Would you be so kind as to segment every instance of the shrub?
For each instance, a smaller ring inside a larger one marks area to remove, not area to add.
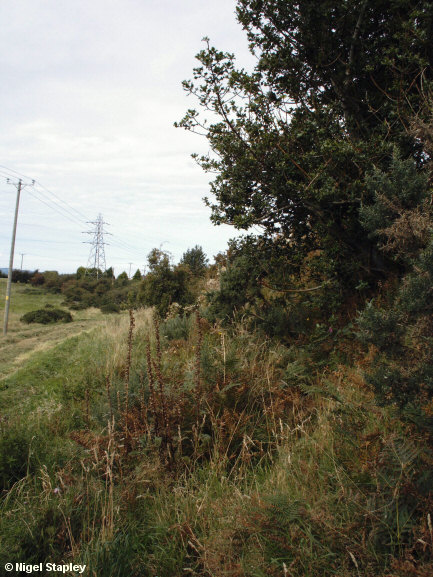
[[[50,308],[48,309],[41,309],[29,312],[22,316],[20,320],[23,322],[30,324],[31,323],[35,323],[46,324],[58,322],[71,322],[73,319],[71,313],[68,312],[61,309]]]
[[[404,331],[404,327],[402,323],[401,312],[394,309],[388,309],[384,310],[375,307],[371,300],[362,312],[358,317],[358,325],[359,329],[357,337],[365,344],[372,344],[383,350],[394,350],[398,348]]]
[[[360,220],[370,237],[377,240],[379,249],[400,264],[399,284],[395,293],[387,293],[386,303],[379,300],[380,307],[369,303],[358,317],[358,336],[363,343],[373,345],[376,349],[372,370],[366,374],[366,379],[373,388],[380,403],[397,405],[402,411],[417,411],[422,418],[418,419],[420,426],[425,428],[425,424],[430,418],[430,407],[433,397],[433,377],[431,367],[433,348],[431,316],[431,289],[433,278],[433,243],[431,236],[433,217],[430,204],[429,176],[427,172],[420,172],[412,159],[404,160],[394,153],[388,173],[375,170],[366,180],[367,190],[371,193],[372,204],[363,206],[360,211]]]
[[[9,489],[13,484],[29,474],[34,474],[40,466],[47,458],[47,445],[46,440],[41,434],[35,434],[30,428],[16,425],[4,430],[0,436],[0,490]]]
[[[34,271],[23,270],[13,269],[12,274],[12,282],[17,283],[15,282],[26,284],[30,282],[28,281],[32,282],[33,277],[37,271],[33,272]]]
[[[119,313],[120,311],[120,306],[115,303],[112,302],[104,304],[100,307],[101,312],[106,314],[111,313]]]
[[[176,317],[168,319],[165,322],[161,327],[161,331],[164,336],[169,340],[178,340],[182,339],[187,340],[190,333],[193,322],[191,316],[183,315],[184,316],[178,315]]]
[[[149,272],[143,280],[140,287],[137,298],[138,303],[148,306],[154,306],[162,317],[166,316],[172,304],[177,303],[182,306],[192,304],[194,297],[190,290],[189,283],[190,270],[182,264],[175,267],[170,264],[169,254],[154,248],[148,256]]]
[[[220,290],[208,294],[208,298],[209,306],[206,315],[211,322],[215,322],[217,319],[228,320],[248,302],[254,302],[256,298],[261,294],[255,279],[257,276],[256,263],[253,262],[249,255],[241,255],[234,259],[220,276]]]

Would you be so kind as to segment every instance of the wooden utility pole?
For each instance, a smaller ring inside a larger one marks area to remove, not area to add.
[[[10,302],[12,276],[14,253],[16,233],[18,214],[20,197],[22,186],[22,181],[20,178],[17,185],[17,192],[15,212],[13,228],[10,255],[8,274],[5,305],[4,320],[3,333],[4,337],[7,333]]]
[[[4,337],[7,333],[11,291],[12,275],[14,254],[16,233],[19,206],[21,190],[25,186],[20,178],[18,183],[12,183],[17,188],[17,192],[15,212],[12,236],[8,275],[5,302],[4,322],[3,331]],[[35,181],[32,181],[33,186]],[[10,181],[8,178],[8,184]]]

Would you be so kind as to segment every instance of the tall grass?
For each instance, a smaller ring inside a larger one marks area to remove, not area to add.
[[[2,422],[1,454],[0,471],[4,489],[0,514],[0,563],[13,557],[20,561],[67,560],[87,563],[90,576],[255,576],[426,576],[431,564],[431,486],[421,467],[429,462],[423,438],[408,440],[408,430],[387,410],[376,406],[356,367],[369,360],[353,355],[352,367],[339,362],[338,350],[324,361],[316,347],[290,348],[249,332],[240,323],[228,329],[209,325],[198,314],[162,322],[148,309],[108,319],[91,335],[69,340],[6,380],[2,406],[7,419]],[[21,386],[29,397],[23,404],[16,401]],[[18,403],[26,419],[16,416]]]

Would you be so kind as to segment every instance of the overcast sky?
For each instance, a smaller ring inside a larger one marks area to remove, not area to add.
[[[0,267],[8,267],[16,188],[6,183],[4,176],[15,174],[10,169],[36,180],[38,186],[23,191],[19,217],[14,267],[20,268],[22,252],[24,268],[70,272],[87,263],[91,246],[82,242],[92,238],[82,232],[93,228],[85,220],[93,221],[101,212],[110,234],[105,249],[107,266],[115,266],[115,273],[143,268],[149,249],[161,246],[172,253],[176,263],[185,251],[198,243],[210,257],[226,248],[227,240],[236,234],[231,227],[214,227],[209,220],[210,212],[201,199],[208,195],[211,176],[203,173],[190,157],[191,153],[207,151],[206,141],[173,126],[195,102],[183,92],[181,81],[192,77],[196,54],[203,46],[201,39],[206,35],[217,48],[236,53],[240,66],[252,66],[245,34],[235,18],[235,0],[40,0],[0,0],[0,75],[2,86],[0,99]]]

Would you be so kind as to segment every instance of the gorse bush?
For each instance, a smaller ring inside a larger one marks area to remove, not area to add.
[[[118,313],[120,312],[120,308],[118,304],[114,303],[108,303],[107,304],[103,304],[100,308],[102,313]]]
[[[404,333],[403,317],[401,311],[394,309],[381,310],[376,307],[374,302],[370,301],[358,319],[358,336],[361,341],[365,343],[370,343],[378,347],[382,350],[390,351],[401,349],[401,339]]]
[[[161,328],[161,332],[163,336],[170,340],[188,339],[193,325],[192,319],[191,315],[184,314],[183,316],[178,315],[172,318],[167,319],[163,324]]]
[[[389,171],[386,173],[377,169],[366,177],[366,187],[368,192],[372,197],[373,202],[360,207],[360,221],[371,237],[379,240],[378,247],[390,258],[408,263],[410,259],[417,256],[420,249],[425,248],[431,236],[431,205],[429,201],[429,178],[427,173],[418,170],[415,163],[412,159],[402,160],[395,150],[390,164]]]
[[[46,308],[28,312],[22,316],[20,320],[28,324],[33,323],[48,324],[50,323],[63,322],[65,323],[72,322],[73,318],[70,312],[61,309],[51,308]]]
[[[368,181],[368,185],[374,194],[374,201],[372,205],[361,210],[361,220],[371,234],[380,237],[382,251],[401,263],[400,277],[395,289],[387,292],[386,299],[379,303],[370,302],[358,317],[359,337],[361,341],[376,346],[376,353],[370,370],[366,375],[367,380],[373,387],[381,403],[395,403],[403,412],[408,408],[413,421],[414,411],[418,411],[418,423],[424,427],[433,425],[426,416],[430,411],[429,406],[433,399],[433,372],[431,368],[431,357],[433,353],[431,310],[431,288],[433,284],[433,243],[432,239],[433,223],[430,204],[425,204],[429,191],[427,175],[417,172],[412,161],[404,161],[394,154],[387,174],[376,170]]]

